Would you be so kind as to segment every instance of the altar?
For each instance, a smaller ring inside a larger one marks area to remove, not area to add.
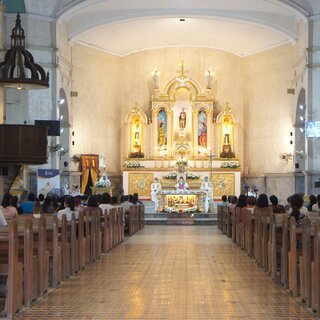
[[[206,194],[206,192],[199,190],[160,190],[157,194],[159,204],[158,209],[159,212],[165,211],[171,213],[179,213],[200,212],[204,212],[204,201]]]
[[[159,204],[164,211],[164,207],[180,211],[189,210],[193,207],[203,212],[203,192],[200,187],[204,181],[209,181],[212,187],[212,198],[220,200],[222,195],[240,195],[241,166],[238,156],[239,148],[238,117],[229,103],[219,104],[215,99],[212,72],[205,71],[205,88],[201,89],[200,82],[187,73],[184,62],[181,62],[178,74],[162,86],[159,69],[152,72],[151,110],[136,103],[126,117],[125,124],[126,130],[123,169],[123,189],[126,194],[138,193],[140,199],[151,200],[151,185],[156,178],[161,185],[162,190],[159,194]],[[188,183],[190,194],[179,194],[171,193],[180,176]]]

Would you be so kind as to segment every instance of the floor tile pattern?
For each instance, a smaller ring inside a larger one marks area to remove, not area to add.
[[[106,255],[98,262],[89,266],[86,270],[67,281],[60,287],[19,315],[17,319],[61,319],[128,320],[145,319],[196,320],[275,319],[318,319],[313,314],[281,287],[274,284],[268,276],[243,252],[233,245],[231,240],[224,236],[213,226],[146,226],[146,228],[130,238],[126,238],[125,242]]]

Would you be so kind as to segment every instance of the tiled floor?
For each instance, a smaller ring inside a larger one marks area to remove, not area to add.
[[[78,275],[66,282],[60,287],[20,315],[17,319],[96,319],[105,319],[109,320],[124,319],[132,320],[139,319],[198,319],[220,319],[315,319],[317,318],[279,286],[275,285],[244,253],[233,245],[229,239],[212,226],[148,226],[105,256],[99,262],[92,265]]]

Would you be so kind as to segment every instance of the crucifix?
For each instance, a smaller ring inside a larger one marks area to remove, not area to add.
[[[180,75],[176,80],[180,82],[180,84],[184,85],[185,82],[189,80],[185,75],[188,71],[185,71],[185,69],[186,63],[185,65],[184,60],[181,60],[181,63],[177,65],[180,67],[180,70],[176,72],[181,74]]]

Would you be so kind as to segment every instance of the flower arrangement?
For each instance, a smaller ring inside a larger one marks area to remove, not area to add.
[[[189,213],[196,212],[197,211],[197,207],[195,206],[192,207],[184,209],[183,210],[182,212],[185,213]]]
[[[177,178],[177,173],[173,172],[175,173],[170,173],[166,175],[163,176],[163,179],[176,180]]]
[[[176,208],[165,206],[164,211],[170,213],[178,213],[179,212]]]
[[[240,163],[238,162],[224,162],[221,164],[221,168],[238,168],[240,167]]]
[[[123,165],[124,167],[129,168],[137,168],[144,167],[139,163],[141,162],[133,161],[125,161]]]
[[[197,180],[201,177],[200,176],[193,174],[189,172],[187,172],[186,175],[186,179],[193,180]]]

